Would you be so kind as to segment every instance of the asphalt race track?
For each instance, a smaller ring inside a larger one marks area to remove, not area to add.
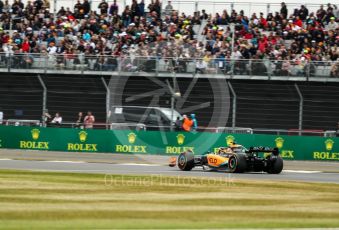
[[[229,180],[230,179],[270,180],[314,182],[335,183],[339,183],[339,173],[326,173],[317,171],[285,170],[280,174],[276,175],[272,175],[264,173],[255,173],[233,174],[222,172],[215,172],[205,171],[201,168],[196,168],[189,172],[180,171],[177,167],[171,168],[164,165],[133,163],[94,163],[70,161],[48,161],[26,160],[0,159],[0,169],[11,169],[24,170],[45,171],[67,172],[86,173],[114,174],[135,175],[152,175],[159,176],[163,175],[170,176],[185,176],[204,177]]]
[[[0,169],[10,169],[44,171],[71,172],[80,173],[93,173],[110,174],[133,175],[154,175],[206,177],[210,178],[227,179],[274,180],[334,183],[339,184],[339,162],[299,161],[284,161],[284,169],[282,173],[277,175],[272,175],[264,173],[256,173],[234,174],[222,172],[217,172],[203,171],[202,167],[196,168],[189,172],[180,171],[177,167],[172,168],[168,166],[169,156],[126,154],[85,153],[69,152],[39,151],[26,151],[20,150],[0,149]]]

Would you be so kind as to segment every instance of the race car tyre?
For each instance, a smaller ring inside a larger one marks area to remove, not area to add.
[[[277,174],[281,173],[281,172],[283,168],[283,159],[279,156],[276,158],[271,160],[271,164],[267,171],[270,174]]]
[[[186,171],[191,171],[194,166],[194,156],[193,152],[189,151],[187,151],[182,153],[181,153],[178,158],[178,166],[181,170]]]
[[[241,173],[245,172],[245,171],[247,167],[246,156],[242,154],[235,154],[231,156],[228,161],[228,167],[230,172],[235,173]]]

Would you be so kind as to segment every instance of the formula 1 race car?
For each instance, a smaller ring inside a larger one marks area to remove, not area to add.
[[[172,158],[170,164],[173,168],[177,164],[180,169],[184,171],[189,171],[198,166],[202,166],[205,171],[206,168],[234,173],[253,172],[266,172],[272,174],[279,174],[283,168],[283,160],[279,154],[278,148],[260,147],[252,147],[248,150],[241,145],[234,144],[228,147],[219,147],[216,153],[207,152],[206,154],[195,156],[191,150],[187,151],[180,154],[177,159]]]

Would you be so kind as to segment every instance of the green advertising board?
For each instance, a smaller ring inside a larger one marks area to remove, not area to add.
[[[176,155],[188,149],[190,149],[197,154],[201,154],[210,151],[214,151],[221,146],[225,146],[234,141],[247,147],[254,146],[261,146],[278,147],[283,158],[293,160],[322,160],[339,161],[339,138],[330,138],[311,136],[285,136],[249,134],[232,134],[200,132],[193,133],[181,132],[137,131],[125,130],[84,130],[78,129],[56,128],[26,127],[0,126],[0,148],[37,150],[56,151],[83,152],[127,153],[150,154]]]

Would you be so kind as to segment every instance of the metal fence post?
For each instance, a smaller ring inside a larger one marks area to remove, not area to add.
[[[81,75],[85,74],[84,73],[84,64],[82,63],[85,63],[85,55],[82,54],[83,55],[80,54],[78,54],[78,59],[82,60],[80,61],[80,65]],[[81,57],[79,56],[81,55]]]
[[[7,64],[8,72],[11,72],[11,70],[12,56],[10,52],[9,51],[9,55],[7,60]]]
[[[156,57],[155,73],[155,76],[159,76],[159,59],[160,58]]]
[[[106,90],[106,124],[110,123],[109,122],[110,110],[110,89],[107,84],[104,78],[105,77],[101,77],[102,82]],[[107,130],[107,125],[106,128]]]
[[[192,73],[192,77],[194,78],[196,76],[197,72],[197,61],[195,57],[193,61],[194,63],[194,67],[195,65],[194,70]]]
[[[120,57],[117,58],[118,62],[118,71],[119,77],[121,75],[122,67],[122,58]]]
[[[232,35],[231,46],[231,64],[232,62],[231,67],[231,78],[233,78],[234,74],[234,66],[235,62],[234,55],[234,50],[235,34],[235,25],[236,24],[232,23],[231,22],[230,27]]]
[[[302,133],[301,133],[303,125],[303,102],[304,100],[301,92],[297,84],[295,82],[295,87],[297,92],[299,96],[300,101],[299,104],[299,118],[298,127],[299,131],[299,135],[300,137]]]
[[[234,129],[236,126],[236,116],[237,96],[230,82],[229,81],[227,82],[230,89],[233,97],[232,110],[232,128]]]
[[[271,80],[272,72],[272,63],[269,59],[268,62],[268,72],[267,70],[268,76],[268,80]]]
[[[49,57],[46,55],[44,59],[44,73],[46,74],[47,73],[48,59]]]
[[[56,22],[57,14],[57,0],[54,0],[54,4],[53,15],[54,15],[53,22]]]
[[[305,73],[306,77],[306,81],[309,81],[310,76],[310,72],[311,68],[310,69],[311,65],[311,62],[307,62],[306,66],[304,67],[306,68]]]
[[[43,106],[42,111],[42,117],[44,117],[44,115],[47,110],[47,88],[45,84],[40,75],[39,73],[37,76],[40,83],[43,89],[43,101],[42,108]],[[45,121],[46,120],[42,119],[43,127],[45,127],[46,123],[45,125]]]

